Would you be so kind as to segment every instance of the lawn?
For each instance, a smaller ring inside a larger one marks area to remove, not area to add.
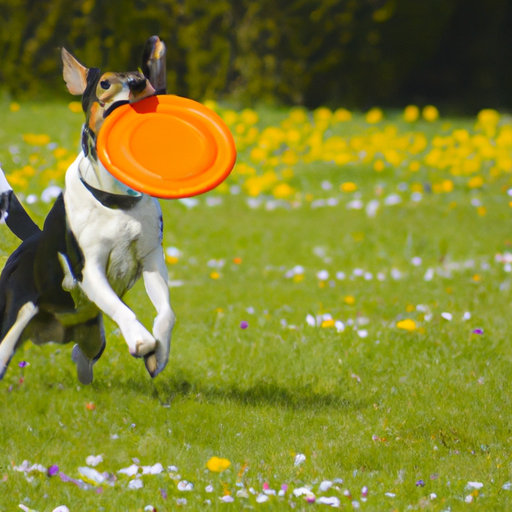
[[[512,232],[510,228],[512,173],[512,118],[487,110],[472,118],[444,118],[435,108],[353,113],[344,110],[260,109],[237,112],[208,103],[222,114],[236,136],[239,156],[234,173],[216,190],[193,199],[162,202],[172,304],[178,318],[168,368],[152,382],[141,361],[131,358],[115,324],[106,320],[107,349],[96,367],[93,385],[79,386],[68,346],[26,344],[15,356],[0,386],[0,512],[18,510],[18,504],[42,512],[66,505],[70,511],[217,510],[231,509],[300,510],[333,506],[366,510],[510,510],[512,490],[511,372]],[[74,104],[17,104],[1,101],[0,161],[12,184],[40,224],[50,206],[53,187],[62,185],[64,171],[76,154],[82,118]],[[154,312],[139,282],[125,299],[149,328]],[[0,226],[0,267],[18,243],[5,226]]]

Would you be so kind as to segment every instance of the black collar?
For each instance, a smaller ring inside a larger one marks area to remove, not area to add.
[[[142,195],[138,196],[131,196],[106,192],[95,188],[86,183],[84,179],[80,177],[81,181],[93,196],[104,206],[108,208],[114,209],[129,210],[135,207],[143,197]]]

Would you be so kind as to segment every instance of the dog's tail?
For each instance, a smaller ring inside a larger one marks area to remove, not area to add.
[[[9,184],[0,166],[0,223],[6,223],[10,230],[20,239],[24,240],[36,233],[40,232],[40,229],[30,217],[14,193],[12,188]]]

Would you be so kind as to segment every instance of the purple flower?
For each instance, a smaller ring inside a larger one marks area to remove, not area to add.
[[[242,321],[240,324],[240,328],[242,329],[246,329],[248,326],[249,325],[247,321]]]
[[[475,335],[476,334],[480,335],[484,333],[483,329],[481,329],[477,328],[479,329],[475,329],[472,331]]]
[[[423,480],[419,480],[416,482],[416,486],[424,487],[425,486],[425,482]]]
[[[18,364],[19,367],[22,368],[23,368],[29,365],[29,363],[25,361],[20,361]]]
[[[53,465],[48,468],[47,473],[49,477],[55,476],[59,471],[59,469],[57,465]]]
[[[160,493],[162,497],[164,500],[168,498],[168,495],[166,490],[164,489],[160,489]]]

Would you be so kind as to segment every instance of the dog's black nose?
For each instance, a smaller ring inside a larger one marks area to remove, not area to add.
[[[145,89],[147,84],[147,80],[143,77],[129,77],[128,81],[128,85],[131,92],[136,94],[141,92]]]

